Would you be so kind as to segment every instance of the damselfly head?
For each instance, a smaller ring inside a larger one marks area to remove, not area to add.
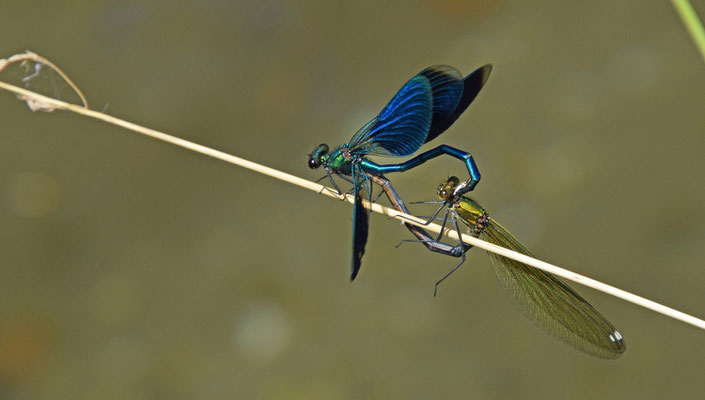
[[[440,184],[437,190],[437,195],[440,200],[447,200],[454,195],[454,191],[456,187],[459,183],[459,179],[455,176],[451,176],[445,181]]]
[[[327,157],[329,149],[329,146],[325,144],[320,144],[309,156],[308,165],[310,169],[316,169],[322,165]]]

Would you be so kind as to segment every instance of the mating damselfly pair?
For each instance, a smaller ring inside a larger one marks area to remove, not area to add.
[[[503,247],[528,255],[529,251],[510,233],[494,220],[484,208],[464,194],[473,190],[480,179],[480,173],[470,153],[445,145],[438,146],[402,163],[392,164],[378,164],[368,160],[365,156],[409,156],[450,127],[476,97],[488,79],[492,66],[485,65],[463,78],[457,69],[443,64],[426,68],[413,77],[400,89],[379,114],[361,128],[348,142],[331,151],[329,145],[321,144],[309,156],[308,164],[311,169],[324,168],[331,183],[338,193],[343,193],[333,178],[337,176],[351,183],[354,197],[351,274],[351,281],[358,275],[369,231],[369,214],[362,201],[364,192],[371,203],[373,182],[381,186],[392,204],[400,211],[408,213],[405,205],[384,174],[408,171],[435,157],[445,154],[462,160],[470,177],[462,183],[455,176],[445,180],[437,190],[440,206],[429,222],[444,210],[443,225],[449,224],[460,233],[460,223],[468,228],[471,234]],[[579,350],[598,357],[610,359],[618,358],[626,349],[622,336],[604,317],[570,287],[546,272],[508,258],[489,253],[491,263],[501,285],[518,307],[544,330]],[[462,259],[437,283],[436,287],[465,261],[465,254],[472,247],[461,240],[457,245],[450,245],[429,235],[424,229],[407,224],[410,231],[431,251]]]

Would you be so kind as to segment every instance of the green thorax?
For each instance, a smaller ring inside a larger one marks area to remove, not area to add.
[[[350,153],[347,145],[343,145],[322,159],[323,164],[327,166],[332,170],[342,174],[351,175],[352,165],[355,160],[355,156]]]
[[[469,197],[459,196],[451,205],[457,215],[470,229],[472,234],[475,235],[482,233],[486,227],[489,220],[489,213],[478,203]]]

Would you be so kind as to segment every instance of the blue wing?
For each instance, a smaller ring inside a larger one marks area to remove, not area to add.
[[[446,65],[437,65],[426,68],[418,74],[425,76],[429,81],[431,85],[433,100],[433,111],[431,129],[440,121],[450,116],[456,109],[463,93],[463,79],[461,73],[453,67]]]
[[[476,97],[488,79],[492,66],[488,64],[474,71],[463,79],[460,73],[455,68],[445,65],[440,65],[429,67],[419,73],[428,78],[431,84],[433,96],[433,116],[426,142],[431,141],[452,125]]]
[[[405,156],[415,153],[425,142],[431,124],[432,106],[432,94],[430,82],[427,78],[421,75],[417,75],[408,81],[396,94],[384,108],[377,117],[367,124],[356,133],[348,144],[352,153],[363,155],[376,155]]]

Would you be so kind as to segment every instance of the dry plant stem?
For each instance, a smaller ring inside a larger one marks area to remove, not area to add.
[[[353,196],[348,194],[338,195],[331,189],[319,184],[213,149],[197,144],[151,129],[82,107],[56,100],[0,81],[0,87],[16,94],[24,100],[43,105],[47,109],[57,109],[70,111],[126,128],[126,129],[212,157],[297,185],[327,196],[344,200],[352,204],[354,200]],[[700,328],[705,330],[705,321],[614,287],[533,258],[492,244],[462,233],[463,241],[469,244],[537,268],[580,284],[606,293]],[[441,232],[441,227],[436,224],[423,225],[424,220],[363,200],[364,205],[371,210],[423,228],[436,233]],[[458,241],[458,232],[445,228],[443,234]]]
[[[31,61],[38,63],[47,65],[55,71],[64,79],[80,98],[85,108],[88,108],[88,104],[86,98],[80,90],[68,76],[59,68],[50,61],[28,50],[21,54],[14,55],[6,59],[0,60],[0,72],[9,64],[18,62]]]

